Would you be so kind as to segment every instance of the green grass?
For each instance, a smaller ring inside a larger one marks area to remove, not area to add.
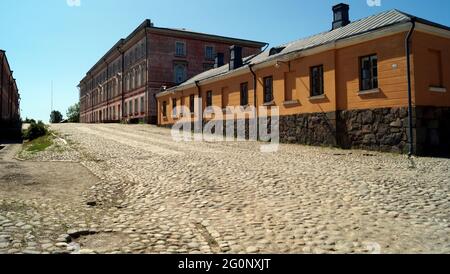
[[[24,150],[29,151],[27,152],[35,153],[40,152],[45,150],[53,144],[53,137],[49,134],[45,135],[34,140],[28,142],[24,144]]]

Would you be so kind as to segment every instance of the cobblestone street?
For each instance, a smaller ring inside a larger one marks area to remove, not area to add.
[[[262,253],[450,253],[450,159],[416,158],[410,160],[405,155],[281,144],[279,152],[269,154],[260,152],[261,143],[251,142],[209,143],[177,143],[172,140],[170,130],[144,125],[131,126],[115,124],[105,125],[65,124],[51,126],[64,141],[62,150],[44,152],[27,161],[15,161],[10,154],[19,148],[11,146],[1,150],[0,191],[0,253]],[[42,184],[26,184],[26,189],[18,192],[17,184],[26,179],[16,176],[13,184],[9,173],[20,174],[21,166],[27,166],[30,175],[50,172],[59,185],[42,190]]]

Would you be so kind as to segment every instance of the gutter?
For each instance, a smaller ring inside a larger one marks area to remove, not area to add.
[[[413,125],[413,115],[412,110],[413,112],[412,95],[411,70],[411,62],[410,58],[411,46],[411,37],[415,29],[416,23],[416,19],[413,17],[411,20],[411,27],[410,31],[409,31],[405,41],[406,56],[407,62],[407,72],[408,94],[408,112],[409,132],[409,136],[408,140],[409,144],[409,151],[408,156],[410,157],[414,154]]]
[[[286,62],[298,58],[308,56],[335,49],[346,47],[360,42],[369,41],[392,34],[401,33],[407,30],[407,22],[401,22],[365,32],[356,34],[319,45],[315,45],[310,47],[297,50],[272,56],[251,65],[257,70],[275,65],[279,61]],[[218,74],[204,79],[198,80],[206,84],[219,80],[217,79],[223,80],[245,74],[245,66],[232,72],[228,71],[226,73]],[[158,94],[160,97],[171,93],[170,92],[174,93],[182,89],[186,89],[194,87],[194,84],[188,84],[184,86],[177,86],[169,89],[167,93]]]

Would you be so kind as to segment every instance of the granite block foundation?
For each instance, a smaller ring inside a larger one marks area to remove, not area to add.
[[[349,110],[325,113],[301,114],[286,116],[280,116],[279,122],[280,142],[285,143],[293,143],[318,146],[331,146],[346,149],[364,149],[368,150],[398,153],[409,153],[409,125],[407,108],[379,108],[381,109]],[[414,107],[413,112],[413,149],[415,155],[424,156],[437,156],[450,157],[450,108],[424,107]],[[249,139],[249,120],[245,124],[245,137]],[[235,120],[234,127],[236,137],[237,122]],[[224,122],[224,134],[227,126]],[[272,124],[269,118],[268,127]]]

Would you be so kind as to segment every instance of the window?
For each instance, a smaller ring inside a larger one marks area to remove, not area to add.
[[[175,75],[175,83],[178,84],[179,84],[185,81],[186,79],[186,65],[182,64],[176,64],[175,67],[174,71]]]
[[[377,55],[370,55],[372,56],[367,56],[360,58],[360,90],[362,91],[374,89],[378,88],[378,74]]]
[[[138,100],[136,97],[135,101],[135,105],[134,109],[135,113],[138,113],[139,106],[138,105]]]
[[[141,73],[141,77],[142,85],[145,85],[146,83],[146,70],[144,66],[142,66]]]
[[[133,70],[131,73],[131,87],[130,87],[132,91],[135,87],[135,79],[136,79],[135,75],[135,71]]]
[[[140,110],[142,114],[144,111],[144,97],[141,97],[140,100]]]
[[[176,42],[176,48],[175,55],[178,56],[182,57],[186,56],[185,43],[183,42]]]
[[[205,58],[208,60],[213,60],[214,58],[214,47],[212,46],[206,46],[205,49]]]
[[[206,102],[206,107],[211,107],[212,105],[212,91],[207,91]]]
[[[162,105],[162,111],[163,117],[167,117],[167,103],[165,100]]]
[[[240,86],[240,104],[241,106],[245,106],[248,105],[248,83],[246,82],[247,83],[242,83]]]
[[[319,66],[311,67],[310,72],[310,95],[311,97],[323,95],[324,93],[324,89],[323,68],[323,64]]]
[[[136,87],[140,87],[141,85],[141,69],[140,67],[136,70],[136,73],[137,77],[136,75],[137,80],[136,83],[137,81]]]
[[[190,112],[193,113],[194,113],[195,109],[195,95],[190,95],[190,103],[189,101],[190,105]]]
[[[429,49],[429,58],[427,58],[429,63],[427,67],[428,71],[428,75],[430,83],[430,87],[444,88],[443,80],[442,59],[442,55],[441,51],[432,49]]]
[[[273,101],[273,77],[271,76],[269,77],[265,77],[264,80],[264,103],[269,103]]]
[[[176,109],[177,105],[177,101],[174,97],[174,99],[172,99],[172,114],[175,118],[177,115]]]
[[[143,42],[141,45],[141,53],[144,58],[146,56],[145,45]]]

